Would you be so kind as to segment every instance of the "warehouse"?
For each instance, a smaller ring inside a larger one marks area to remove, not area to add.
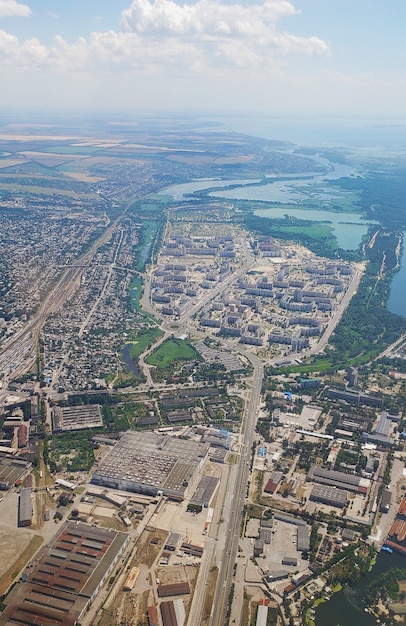
[[[314,485],[310,497],[311,501],[317,502],[325,504],[339,508],[343,508],[346,504],[347,500],[347,493],[345,490],[337,488],[332,486],[324,485]]]
[[[193,497],[191,500],[191,504],[193,504],[207,508],[210,504],[213,498],[219,483],[219,479],[215,477],[207,476],[203,476],[199,483],[199,484]]]
[[[392,494],[389,490],[385,489],[383,492],[380,505],[380,512],[384,513],[388,513],[391,504]]]
[[[117,563],[128,541],[128,535],[109,529],[96,528],[82,523],[69,522],[64,525],[59,533],[30,572],[29,581],[19,584],[5,599],[6,608],[0,616],[0,626],[10,626],[17,623],[32,624],[44,624],[57,623],[63,626],[72,626],[78,622],[93,600]]]
[[[307,476],[307,480],[326,485],[337,487],[346,490],[358,493],[366,493],[370,485],[370,480],[356,475],[332,470],[324,469],[317,466],[312,466],[309,471]]]
[[[297,525],[297,550],[301,552],[306,552],[310,550],[310,531],[309,527],[305,524],[306,525]]]
[[[81,406],[63,407],[56,406],[52,409],[52,424],[53,432],[62,432],[92,428],[101,428],[103,424],[101,413],[99,405],[79,405]]]
[[[208,454],[209,445],[187,440],[183,440],[163,434],[156,434],[152,432],[144,432],[126,431],[107,457],[98,467],[92,477],[92,483],[111,488],[154,496],[160,491],[169,497],[183,499],[187,494],[189,485],[195,478],[202,466]]]
[[[185,611],[183,601],[179,599],[172,601],[166,601],[161,603],[160,608],[163,626],[183,626],[185,621]]]
[[[163,585],[158,585],[157,589],[158,597],[167,597],[181,595],[190,594],[190,587],[188,582],[181,582],[179,583],[175,583]]]
[[[23,488],[20,493],[19,499],[18,518],[18,526],[21,527],[30,526],[31,524],[32,513],[31,492],[31,488]]]
[[[267,626],[268,612],[268,607],[264,605],[258,605],[257,615],[256,622],[256,626]]]

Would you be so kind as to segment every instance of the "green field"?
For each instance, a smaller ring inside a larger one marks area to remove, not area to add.
[[[149,356],[146,361],[149,365],[153,365],[159,369],[165,369],[169,367],[174,363],[181,361],[186,361],[194,359],[200,359],[200,356],[193,346],[190,345],[187,341],[179,339],[168,339]]]
[[[162,335],[162,331],[156,327],[151,328],[144,328],[139,330],[135,338],[130,342],[131,346],[130,353],[131,359],[135,359],[147,349],[151,345]]]
[[[326,224],[318,223],[316,222],[309,226],[305,225],[306,226],[279,226],[279,225],[275,227],[275,236],[277,236],[277,233],[284,233],[291,234],[293,239],[295,234],[304,234],[314,239],[326,239],[331,238],[333,232],[333,228]]]

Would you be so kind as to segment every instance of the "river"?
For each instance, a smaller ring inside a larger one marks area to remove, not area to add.
[[[402,569],[406,569],[406,557],[396,553],[390,554],[382,551],[378,556],[377,561],[370,572],[353,588],[345,588],[341,591],[332,595],[331,599],[327,602],[321,604],[317,607],[315,615],[315,626],[348,626],[354,624],[357,626],[376,626],[378,622],[373,615],[365,611],[365,606],[362,601],[367,585],[389,569],[396,567]]]
[[[387,306],[389,311],[406,318],[406,288],[405,290],[406,282],[406,253],[405,240],[406,232],[403,232],[402,239],[403,237],[403,245],[400,263],[400,268],[393,278],[391,285],[390,294]]]
[[[355,212],[334,212],[327,210],[332,201],[339,204],[340,198],[348,197],[348,192],[331,186],[329,182],[343,177],[354,176],[357,170],[349,166],[331,162],[318,155],[311,157],[318,165],[322,165],[326,168],[325,172],[298,173],[287,177],[283,180],[273,179],[272,175],[267,176],[269,183],[258,186],[259,180],[233,179],[226,180],[202,179],[183,184],[173,185],[160,193],[170,195],[177,200],[186,199],[186,194],[192,194],[196,191],[209,190],[208,196],[238,200],[256,200],[282,203],[281,207],[254,210],[256,215],[272,218],[282,217],[286,214],[304,220],[329,222],[340,247],[347,250],[354,250],[358,248],[363,238],[367,234],[370,221],[362,220],[360,214]],[[316,210],[304,209],[299,206],[307,201],[318,201],[325,209]],[[232,189],[218,189],[232,186]]]

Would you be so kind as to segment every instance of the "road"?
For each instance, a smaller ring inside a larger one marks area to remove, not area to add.
[[[108,286],[111,279],[112,274],[116,266],[117,259],[120,251],[124,235],[123,228],[120,232],[120,237],[116,247],[113,259],[109,266],[108,271],[103,287],[99,296],[96,300],[93,306],[86,317],[81,326],[78,333],[79,338],[81,338],[94,313],[97,309],[100,303],[104,297]]]
[[[227,607],[233,574],[234,565],[236,558],[241,527],[246,490],[250,470],[251,452],[260,401],[264,370],[262,362],[255,356],[244,350],[242,352],[250,361],[254,369],[253,374],[251,391],[245,415],[242,432],[242,448],[237,471],[234,488],[229,499],[230,505],[229,511],[224,511],[224,518],[227,525],[224,548],[221,557],[221,562],[213,604],[210,626],[221,626],[225,623]],[[193,626],[189,622],[187,626]]]

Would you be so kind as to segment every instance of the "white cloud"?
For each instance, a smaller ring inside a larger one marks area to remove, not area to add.
[[[29,16],[31,12],[30,8],[26,5],[18,3],[14,0],[0,0],[0,17],[20,16],[24,17]]]
[[[170,67],[179,75],[186,73],[216,73],[222,69],[261,68],[265,71],[275,71],[280,63],[277,59],[293,54],[304,56],[329,54],[329,45],[317,37],[300,37],[277,29],[278,20],[298,13],[292,3],[285,0],[252,0],[257,4],[224,4],[219,0],[198,0],[193,4],[179,4],[173,0],[133,0],[131,6],[122,12],[122,31],[93,32],[73,43],[68,42],[60,36],[56,36],[51,46],[45,46],[36,38],[20,42],[12,35],[0,30],[0,57],[3,66],[26,69],[68,72],[77,71],[149,71],[153,69],[163,72]],[[12,0],[0,0],[0,9],[6,5],[18,5]]]
[[[261,4],[246,6],[239,4],[230,4],[226,5],[217,0],[199,0],[194,4],[188,4],[180,5],[172,0],[133,0],[131,6],[122,12],[122,28],[124,32],[133,32],[147,36],[161,35],[172,36],[190,35],[204,38],[211,37],[231,36],[248,37],[266,35],[267,31],[282,17],[293,15],[297,12],[291,3],[283,0],[275,1],[266,1]]]

